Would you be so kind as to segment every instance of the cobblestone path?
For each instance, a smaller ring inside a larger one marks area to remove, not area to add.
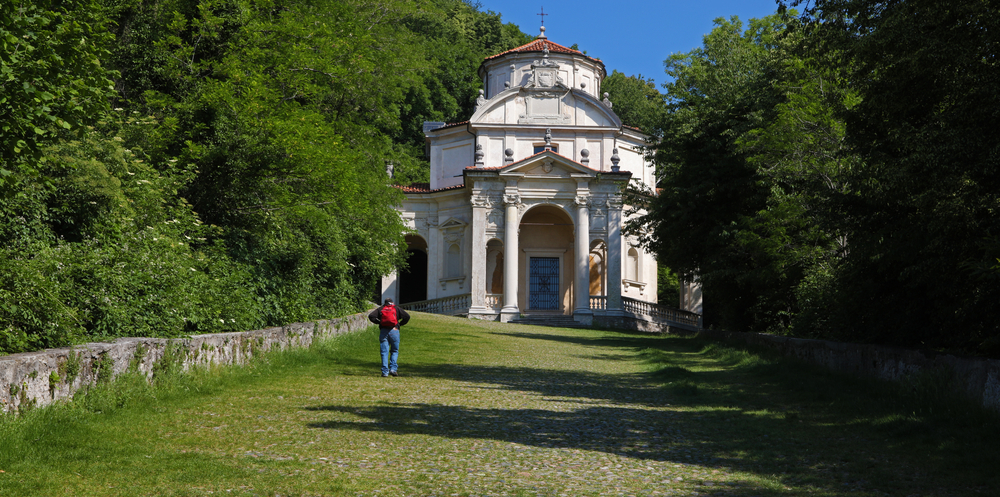
[[[976,433],[964,428],[938,436],[923,436],[942,427],[896,408],[861,410],[878,402],[866,384],[725,349],[712,356],[701,353],[706,343],[676,337],[522,326],[418,314],[402,333],[399,378],[379,376],[377,333],[367,332],[341,337],[345,342],[305,353],[299,366],[291,355],[244,385],[166,403],[131,433],[147,432],[138,461],[158,471],[153,473],[110,467],[104,469],[139,479],[145,495],[346,496],[637,496],[772,497],[785,494],[838,497],[990,495],[995,488],[989,447],[975,447]],[[118,483],[96,472],[90,488],[108,488],[107,495],[136,495],[110,488]],[[202,461],[218,470],[193,477],[191,461]],[[860,399],[838,410],[846,394]]]
[[[721,463],[700,450],[697,437],[677,421],[695,415],[671,406],[669,392],[654,383],[638,355],[643,343],[656,339],[644,335],[633,340],[577,330],[533,328],[495,323],[475,323],[476,330],[464,330],[465,345],[455,347],[453,364],[421,364],[417,349],[404,332],[399,378],[379,378],[372,362],[371,374],[331,377],[325,397],[302,399],[303,407],[291,421],[315,433],[315,446],[308,458],[332,478],[353,481],[380,480],[369,495],[542,495],[563,496],[610,495],[758,495],[744,491],[761,485],[748,482],[748,475],[728,472]],[[326,453],[320,448],[331,437],[342,450]]]

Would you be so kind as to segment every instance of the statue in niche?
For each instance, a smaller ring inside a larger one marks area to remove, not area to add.
[[[490,293],[495,294],[503,294],[503,270],[504,262],[503,253],[498,253],[496,257],[496,265],[492,274],[491,281]]]

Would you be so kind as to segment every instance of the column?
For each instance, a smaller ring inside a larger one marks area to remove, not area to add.
[[[590,239],[588,196],[578,194],[575,200],[577,208],[577,218],[574,245],[574,265],[575,269],[574,282],[574,309],[573,314],[576,321],[588,324],[592,323],[592,312],[589,306],[589,237]]]
[[[621,292],[622,286],[622,276],[621,272],[622,260],[622,238],[621,234],[622,212],[622,204],[619,193],[608,201],[607,222],[608,243],[607,264],[607,307],[609,315],[620,314],[623,309]]]
[[[518,235],[519,228],[518,209],[520,202],[520,196],[516,193],[509,193],[504,195],[504,202],[506,207],[505,222],[504,253],[504,284],[503,305],[500,318],[501,322],[507,322],[519,316],[520,312],[517,305],[519,244]]]

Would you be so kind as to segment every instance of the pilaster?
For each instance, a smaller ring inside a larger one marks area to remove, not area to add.
[[[470,314],[481,314],[487,311],[485,304],[486,285],[485,281],[486,273],[486,236],[487,214],[490,209],[490,200],[478,187],[478,180],[476,187],[473,191],[472,198],[473,208],[472,213],[471,264],[471,301]]]
[[[590,235],[589,216],[589,192],[586,182],[580,181],[577,191],[577,195],[574,202],[577,208],[576,218],[577,216],[574,244],[574,307],[573,314],[576,321],[586,324],[592,324],[593,314],[590,308],[589,281],[589,243]]]
[[[607,274],[608,283],[607,290],[607,309],[609,315],[622,314],[623,306],[621,293],[622,289],[622,237],[621,232],[622,210],[621,194],[614,194],[607,202],[607,231],[608,235]]]
[[[428,236],[427,240],[428,248],[428,255],[427,284],[426,293],[428,301],[440,297],[440,286],[438,283],[438,279],[441,272],[441,236],[439,226],[439,220],[436,205],[429,214],[427,221],[428,231]]]

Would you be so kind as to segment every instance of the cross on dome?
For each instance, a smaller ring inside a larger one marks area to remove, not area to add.
[[[541,16],[541,22],[540,33],[538,37],[540,39],[547,39],[546,34],[545,36],[544,16],[551,15],[549,14],[545,14],[544,11],[544,7],[541,8],[541,13],[537,14],[535,14]]]

